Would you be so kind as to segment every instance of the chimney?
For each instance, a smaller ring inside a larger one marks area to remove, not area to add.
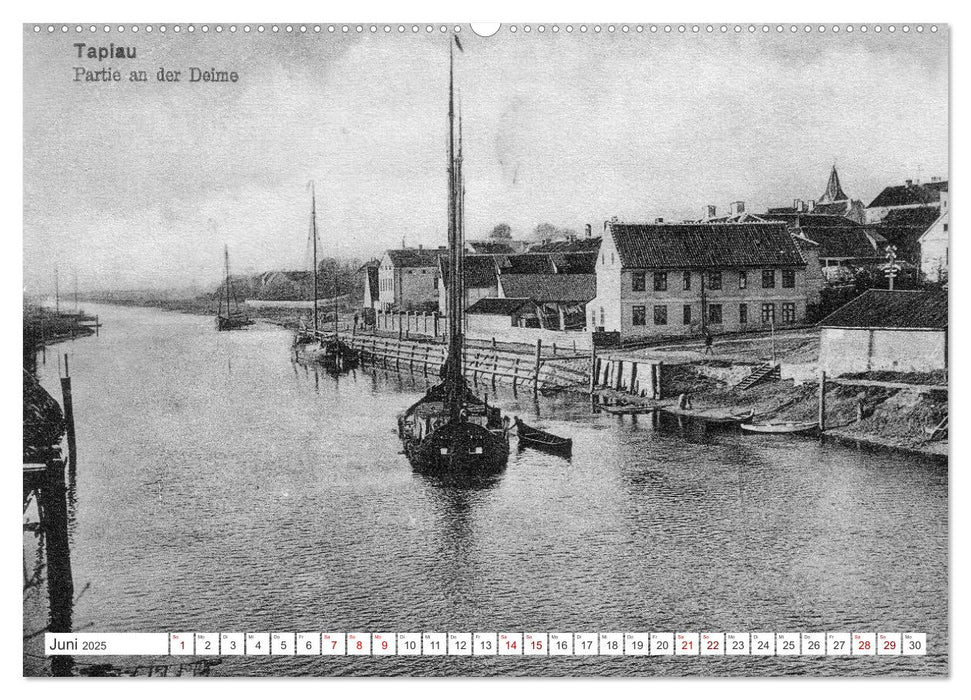
[[[587,238],[591,238],[592,236],[592,225],[588,223],[585,226],[585,237]]]
[[[419,251],[422,251],[423,249],[423,244],[419,243],[418,248]]]
[[[730,204],[730,215],[734,216],[735,215],[744,213],[745,209],[744,201],[737,201]]]
[[[815,209],[816,205],[816,200],[808,200],[808,205],[805,210],[806,212],[810,212]]]
[[[800,213],[804,211],[803,206],[803,200],[797,198],[793,200],[793,210]]]
[[[709,204],[707,207],[707,218],[710,219],[716,218],[716,214],[717,206]]]
[[[909,188],[912,187],[913,183],[913,181],[912,179],[909,179],[905,180],[905,186]]]

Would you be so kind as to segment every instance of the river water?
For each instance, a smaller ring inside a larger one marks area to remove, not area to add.
[[[827,675],[942,674],[947,672],[947,466],[943,461],[810,439],[749,435],[593,413],[583,401],[542,399],[501,390],[491,399],[532,423],[575,439],[572,461],[514,449],[505,474],[478,490],[445,486],[411,472],[394,433],[395,415],[425,391],[425,379],[369,369],[338,378],[290,362],[289,333],[262,323],[237,333],[216,333],[212,318],[153,310],[101,306],[102,334],[55,347],[70,354],[80,461],[70,503],[72,552],[76,590],[75,630],[124,632],[315,631],[763,631],[927,632],[927,657],[224,657],[216,675]],[[60,397],[53,350],[39,374],[50,391]],[[34,656],[25,656],[25,673],[44,672]],[[27,642],[26,654],[40,653],[42,637]],[[25,561],[35,554],[25,537]]]

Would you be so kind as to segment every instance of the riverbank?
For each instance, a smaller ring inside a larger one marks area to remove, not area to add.
[[[842,381],[893,382],[894,386],[840,384],[827,384],[825,395],[825,434],[843,439],[931,455],[948,455],[948,441],[945,427],[943,436],[932,436],[928,433],[941,424],[948,414],[948,389],[944,377],[891,373],[865,373]],[[665,394],[674,398],[683,393],[689,394],[695,410],[723,409],[734,413],[755,412],[755,421],[818,421],[819,383],[812,381],[778,380],[761,383],[747,390],[741,390],[719,378],[724,373],[723,362],[713,361],[708,363],[693,363],[669,367],[664,386]],[[902,388],[909,383],[914,388]]]

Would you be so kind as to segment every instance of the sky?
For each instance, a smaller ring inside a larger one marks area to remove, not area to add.
[[[396,24],[390,33],[292,33],[94,33],[24,32],[24,280],[27,293],[51,292],[56,267],[65,285],[77,274],[81,291],[214,285],[221,275],[223,245],[228,244],[234,273],[308,268],[309,181],[315,181],[322,256],[369,258],[392,246],[445,245],[448,36],[439,32],[398,33]],[[948,33],[763,34],[536,32],[477,37],[465,25],[455,66],[464,130],[467,238],[484,238],[496,223],[509,223],[515,237],[526,237],[538,223],[597,232],[611,216],[631,221],[698,219],[712,203],[725,213],[731,201],[743,200],[749,212],[819,197],[835,162],[846,194],[867,204],[887,185],[948,175]],[[160,83],[154,79],[159,67],[186,72],[190,66],[237,71],[238,83]],[[136,59],[91,60],[77,56],[76,43],[136,47]],[[87,84],[72,81],[75,67],[120,69],[122,81]],[[148,83],[129,82],[131,70],[147,71]]]

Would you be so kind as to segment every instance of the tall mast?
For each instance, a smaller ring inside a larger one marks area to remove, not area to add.
[[[460,330],[457,310],[461,303],[458,297],[459,280],[458,245],[456,167],[455,155],[454,96],[454,50],[449,41],[449,98],[448,119],[449,123],[448,146],[448,235],[449,257],[449,317],[448,390],[451,418],[456,419],[461,409],[461,380],[462,366]]]
[[[312,180],[310,184],[312,199],[312,214],[311,218],[313,258],[313,329],[316,335],[318,328],[318,273],[317,250],[317,236],[316,213],[314,183]]]
[[[228,248],[228,244],[224,244],[225,277],[226,297],[226,317],[229,318],[231,314],[230,296],[231,292],[230,287],[229,261]]]
[[[78,278],[77,271],[75,268],[74,273],[74,311],[77,312],[78,310]]]
[[[59,271],[57,267],[55,267],[55,310],[58,315],[59,313]]]

